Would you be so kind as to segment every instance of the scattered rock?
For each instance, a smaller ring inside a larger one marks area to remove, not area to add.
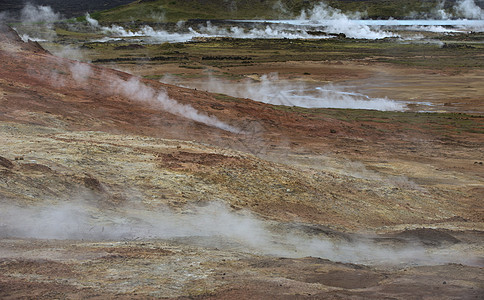
[[[450,244],[455,244],[460,243],[460,240],[448,233],[443,230],[439,230],[428,228],[419,228],[411,230],[407,230],[397,234],[398,237],[402,237],[407,239],[416,240],[427,246],[439,246],[445,243]]]
[[[469,49],[474,48],[476,47],[470,45],[464,44],[452,44],[444,43],[441,48],[455,48],[453,49],[461,48],[465,48]]]
[[[218,103],[215,103],[211,105],[211,108],[217,110],[224,110],[225,108],[224,106]]]
[[[8,159],[0,156],[0,166],[2,166],[8,169],[12,169],[14,166],[14,164]]]
[[[90,189],[96,191],[103,191],[104,189],[100,181],[92,176],[88,174],[85,174],[87,175],[83,178],[84,184],[85,186]]]
[[[52,172],[52,169],[49,167],[41,164],[33,163],[24,163],[26,164],[21,164],[22,171],[23,170],[38,172],[45,174],[43,173],[48,173]]]

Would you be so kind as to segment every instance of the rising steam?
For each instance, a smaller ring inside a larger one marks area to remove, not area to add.
[[[82,85],[86,84],[89,78],[93,73],[93,72],[88,64],[78,63],[80,62],[75,62],[69,66],[71,67],[69,68],[73,78],[78,84]]]
[[[86,14],[86,22],[93,29],[102,33],[107,36],[95,41],[102,42],[117,40],[126,37],[135,37],[149,43],[178,42],[186,42],[195,38],[226,37],[238,38],[311,39],[321,39],[330,38],[337,34],[343,34],[349,38],[368,39],[378,39],[401,36],[391,31],[398,28],[394,28],[390,19],[377,25],[373,22],[378,20],[365,20],[366,12],[344,13],[340,10],[332,7],[324,2],[319,2],[310,9],[301,11],[300,15],[294,20],[239,20],[244,23],[253,23],[253,26],[214,26],[209,22],[196,28],[177,26],[175,31],[157,30],[150,26],[145,25],[136,30],[129,30],[119,25],[101,26],[97,20]],[[57,37],[53,27],[54,23],[62,17],[47,6],[35,6],[28,3],[21,11],[22,28],[16,28],[24,41],[30,40],[39,41],[52,41]],[[484,20],[484,10],[472,0],[458,0],[450,10],[444,10],[445,0],[441,0],[431,12],[425,14],[409,13],[410,18],[419,18],[445,20],[460,18],[475,20]],[[411,24],[410,30],[441,32],[452,32],[456,30],[444,30],[441,24],[423,25],[418,22]],[[484,23],[451,24],[461,30],[484,31]],[[282,16],[290,15],[282,1],[277,1],[272,8]],[[151,16],[159,22],[164,20],[164,12]],[[0,13],[0,20],[8,17],[6,13]],[[411,39],[420,38],[417,36],[407,36]],[[386,26],[387,30],[381,30]]]
[[[170,98],[165,90],[157,90],[141,82],[139,78],[132,76],[129,80],[124,80],[116,76],[111,78],[111,82],[102,88],[106,91],[114,95],[119,95],[135,101],[146,103],[162,109],[172,114],[232,133],[244,133],[240,130],[221,121],[214,116],[210,116],[199,111],[190,105],[180,103],[175,100]],[[89,64],[75,61],[71,61],[66,62],[59,60],[59,68],[63,69],[62,64],[67,63],[67,67],[74,82],[81,88],[89,88],[89,80],[94,74],[94,72]],[[46,81],[51,85],[56,87],[60,87],[64,86],[66,77],[59,75],[60,70],[56,70],[42,74],[42,79]],[[32,74],[32,76],[37,76],[37,74]]]
[[[368,25],[357,22],[354,20],[360,20],[364,13],[356,12],[349,15],[342,12],[338,9],[332,7],[323,2],[316,5],[310,10],[303,11],[299,17],[299,20],[307,21],[309,24],[316,25],[320,24],[324,26],[325,31],[337,33],[342,33],[351,38],[374,39],[380,39],[388,37],[394,37],[398,35],[386,31],[382,31],[368,26]]]
[[[458,15],[458,16],[470,19],[484,20],[484,10],[476,4],[474,0],[459,0],[454,7],[454,9]]]
[[[305,257],[309,256],[326,258],[335,261],[369,264],[399,264],[403,263],[422,264],[438,264],[452,262],[473,263],[472,259],[452,255],[429,255],[424,248],[416,246],[395,249],[378,245],[368,239],[363,237],[346,240],[306,236],[289,229],[283,232],[271,230],[271,223],[255,217],[248,211],[233,212],[226,206],[220,203],[212,203],[202,207],[193,207],[184,213],[177,213],[168,209],[145,209],[141,207],[125,207],[118,210],[109,212],[90,207],[85,203],[79,201],[75,203],[25,208],[5,204],[0,205],[0,237],[10,237],[52,239],[80,239],[103,240],[145,239],[206,238],[208,243],[214,243],[218,247],[236,247],[243,251],[248,251],[262,254],[292,257]]]
[[[61,18],[60,14],[54,12],[51,7],[47,6],[41,6],[43,5],[35,6],[29,2],[21,11],[21,18],[22,22],[29,23],[53,23],[57,21]]]
[[[303,82],[299,83],[280,79],[276,73],[271,74],[264,75],[257,81],[247,79],[241,82],[231,82],[213,77],[203,81],[187,83],[188,87],[203,89],[216,93],[221,93],[240,98],[247,98],[252,100],[276,105],[295,106],[309,108],[337,108],[366,109],[386,111],[401,111],[406,109],[406,104],[384,98],[371,98],[363,94],[347,91],[342,88],[330,84],[315,86]],[[162,82],[172,84],[181,84],[173,76],[166,76],[161,79]]]
[[[196,28],[189,27],[186,32],[182,30],[183,23],[179,23],[178,28],[179,32],[170,32],[163,30],[156,30],[150,26],[146,25],[135,31],[130,31],[119,25],[104,26],[100,26],[97,20],[93,19],[89,14],[86,14],[86,20],[93,29],[99,30],[110,37],[108,40],[115,40],[120,37],[139,37],[152,43],[173,42],[184,42],[189,41],[195,38],[218,37],[227,37],[247,39],[260,38],[282,38],[293,39],[316,38],[328,38],[328,36],[315,36],[310,34],[305,30],[291,28],[281,25],[269,25],[247,29],[238,26],[224,27],[214,26],[209,20],[205,25],[201,25]]]
[[[40,41],[50,41],[56,38],[56,33],[54,29],[54,22],[61,20],[61,15],[53,11],[51,7],[47,6],[40,5],[36,6],[28,2],[21,11],[20,15],[22,30],[23,31],[20,36],[25,42],[29,40]]]
[[[484,20],[484,12],[482,8],[476,4],[474,0],[457,0],[451,9],[445,9],[446,0],[440,0],[434,8],[430,12],[426,13],[421,13],[411,12],[408,17],[415,18],[421,18],[430,19],[430,18],[442,20],[458,19],[462,18],[472,20]]]
[[[183,22],[177,23],[176,32],[169,32],[165,30],[157,30],[150,26],[145,25],[136,30],[128,30],[119,25],[101,26],[97,20],[86,14],[86,22],[95,30],[99,31],[108,36],[100,40],[95,40],[102,42],[119,39],[124,37],[137,38],[149,43],[176,42],[184,42],[199,38],[225,37],[254,39],[323,39],[330,38],[337,34],[343,34],[347,37],[361,39],[381,39],[391,37],[402,37],[390,30],[408,29],[413,30],[437,32],[452,32],[457,30],[451,29],[446,30],[441,25],[451,25],[461,30],[469,30],[480,31],[484,28],[484,24],[476,24],[467,22],[451,24],[427,24],[421,20],[415,20],[402,27],[402,24],[393,20],[365,20],[366,12],[345,13],[328,5],[321,1],[311,9],[302,11],[298,18],[293,20],[238,20],[246,26],[216,26],[207,21],[205,25],[200,25],[195,28],[191,27],[185,28]],[[462,0],[457,2],[452,11],[455,12],[455,16],[478,20],[483,19],[483,10],[472,0]],[[448,20],[455,17],[451,12],[444,10],[445,1],[441,0],[430,14],[425,16],[427,19],[431,17],[441,20]],[[284,12],[284,5],[280,2],[276,2],[273,10]],[[420,16],[415,13],[410,13],[416,17]],[[407,36],[412,39],[418,36]],[[388,30],[382,30],[385,26]]]
[[[240,130],[225,123],[212,116],[201,113],[191,106],[189,105],[178,103],[177,101],[170,98],[165,91],[156,90],[140,82],[138,78],[133,77],[126,81],[119,78],[112,82],[111,90],[115,93],[118,93],[133,100],[144,102],[161,106],[165,111],[179,116],[233,133],[239,133]]]

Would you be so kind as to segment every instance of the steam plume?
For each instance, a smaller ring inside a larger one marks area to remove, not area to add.
[[[190,27],[187,32],[168,32],[164,30],[156,30],[150,26],[146,25],[135,31],[130,31],[119,25],[111,25],[110,27],[100,26],[97,20],[91,18],[89,14],[86,14],[86,20],[93,29],[102,31],[104,33],[112,36],[112,39],[116,39],[116,37],[143,37],[152,42],[185,42],[198,37],[222,37],[245,38],[286,38],[290,39],[307,38],[327,38],[327,36],[313,36],[309,34],[304,30],[299,30],[291,29],[281,25],[267,25],[261,28],[253,28],[249,30],[236,26],[226,28],[215,26],[208,21],[205,26],[200,26],[196,29]],[[176,27],[180,30],[183,25],[183,22],[179,22]]]
[[[76,62],[72,64],[71,65],[69,69],[70,69],[72,76],[77,83],[82,85],[86,83],[88,79],[92,74],[93,73],[89,65]]]
[[[177,213],[167,209],[146,209],[142,207],[127,207],[111,212],[98,210],[80,201],[67,204],[25,208],[4,204],[0,206],[0,237],[11,237],[53,239],[82,239],[105,240],[140,239],[162,239],[203,237],[218,247],[232,247],[237,244],[240,250],[272,255],[291,257],[304,257],[309,256],[326,258],[335,261],[349,262],[365,264],[399,264],[403,263],[420,264],[438,264],[454,262],[473,264],[472,258],[457,255],[429,254],[423,248],[416,246],[395,249],[378,245],[366,238],[354,238],[350,241],[319,237],[309,237],[289,229],[282,233],[271,230],[271,224],[255,217],[248,211],[233,212],[221,203],[211,203],[203,207],[193,207],[183,214]],[[217,238],[223,239],[217,242]]]
[[[22,22],[29,23],[53,23],[59,20],[61,16],[53,11],[51,7],[47,6],[35,6],[29,2],[21,11],[21,18]]]
[[[229,82],[211,76],[208,81],[196,83],[189,83],[190,87],[205,89],[211,92],[221,93],[240,98],[247,98],[257,101],[276,105],[295,106],[310,108],[340,108],[363,109],[398,111],[405,110],[406,107],[403,103],[383,98],[371,98],[362,94],[346,91],[330,84],[319,86],[309,86],[304,83],[296,83],[279,79],[277,73],[267,74],[262,76],[259,81],[247,80],[239,83]],[[170,76],[166,76],[160,80],[165,83],[178,84],[174,78]]]
[[[299,17],[299,20],[305,20],[311,22],[311,24],[323,24],[326,28],[327,31],[338,33],[344,33],[347,37],[369,39],[377,39],[398,36],[392,33],[379,30],[375,30],[364,24],[355,22],[355,20],[359,20],[365,14],[358,12],[353,13],[350,15],[344,14],[338,9],[332,7],[323,2],[316,5],[310,10],[303,11]]]
[[[100,28],[99,22],[91,17],[89,13],[86,13],[86,21],[92,26],[90,27],[96,28]]]
[[[22,31],[28,31],[26,32],[22,32],[20,35],[24,41],[31,40],[40,41],[53,40],[57,36],[53,28],[54,22],[59,21],[62,16],[58,13],[54,12],[51,7],[39,5],[40,6],[35,6],[31,3],[27,3],[21,11],[20,15],[21,19],[22,27]]]
[[[196,109],[189,105],[180,103],[175,100],[170,98],[166,92],[162,90],[156,90],[143,83],[136,77],[132,77],[128,80],[124,80],[116,76],[109,85],[104,87],[113,94],[120,95],[136,101],[143,102],[159,107],[168,112],[178,116],[202,123],[206,125],[234,133],[244,133],[240,130],[221,121],[217,118],[200,112]],[[94,73],[89,64],[77,62],[69,62],[67,66],[74,81],[82,87],[86,87],[89,79]],[[58,75],[57,71],[44,74],[43,79],[47,81],[53,86],[59,87],[64,85],[63,78]]]
[[[474,0],[459,0],[454,7],[454,10],[461,16],[465,18],[483,20],[484,18],[484,12],[482,8],[477,5],[476,4]]]
[[[164,91],[157,91],[150,87],[140,82],[138,78],[133,77],[126,81],[119,79],[115,80],[112,84],[112,90],[124,96],[137,101],[159,105],[168,112],[186,118],[233,133],[238,133],[241,131],[217,119],[216,117],[207,115],[199,112],[196,109],[189,105],[179,103],[175,100],[171,99]]]

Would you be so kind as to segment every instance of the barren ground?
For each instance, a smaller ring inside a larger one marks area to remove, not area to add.
[[[112,88],[112,81],[129,79],[133,75],[90,64],[88,76],[80,79],[72,75],[75,62],[53,56],[33,43],[23,43],[6,29],[0,32],[0,228],[0,298],[96,298],[265,299],[269,298],[478,299],[483,295],[483,145],[482,69],[443,70],[349,60],[339,63],[287,62],[218,67],[235,75],[256,75],[277,71],[282,78],[353,85],[371,96],[391,95],[411,102],[415,95],[435,104],[441,113],[395,112],[280,107],[141,79],[142,84],[167,93],[170,98],[239,129],[238,133],[229,132],[168,112],[155,102],[136,101]],[[122,69],[142,76],[182,72],[178,65],[122,65]],[[200,74],[203,70],[182,68],[184,73]]]

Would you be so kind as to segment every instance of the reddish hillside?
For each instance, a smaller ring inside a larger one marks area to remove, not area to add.
[[[395,195],[375,194],[333,176],[339,187],[328,182],[316,189],[313,185],[324,184],[298,175],[287,178],[270,166],[263,172],[251,174],[251,163],[241,164],[237,161],[234,167],[244,175],[245,180],[257,182],[257,192],[264,196],[254,198],[250,191],[251,184],[241,185],[241,194],[232,194],[236,197],[249,199],[244,205],[267,216],[275,216],[275,209],[281,219],[293,214],[309,221],[336,223],[355,226],[357,221],[372,224],[409,222],[408,211],[414,218],[451,219],[457,214],[465,219],[480,220],[479,211],[474,209],[480,189],[472,183],[480,177],[480,133],[462,125],[483,123],[483,119],[475,116],[454,115],[451,123],[448,115],[318,109],[307,110],[291,107],[280,107],[163,84],[156,81],[143,79],[115,70],[55,57],[44,51],[36,43],[24,43],[11,31],[3,29],[0,38],[0,60],[2,64],[0,71],[1,106],[0,121],[77,131],[98,131],[117,134],[129,134],[200,142],[260,155],[273,161],[326,170],[332,170],[358,178],[383,178],[376,171],[391,177],[397,191],[402,186],[411,189],[412,197],[403,190],[400,196],[406,204],[397,208],[387,198],[394,199]],[[358,206],[361,198],[382,205],[393,213],[385,214],[370,210],[363,212],[354,209],[338,216],[318,206],[331,206],[319,202],[320,192],[329,188],[344,198],[345,205]],[[152,154],[170,162],[166,167],[195,172],[215,158],[210,155],[195,157],[190,153]],[[293,186],[300,186],[302,195],[292,195],[298,203],[278,203],[278,194],[265,193],[264,182],[273,180],[280,175]],[[429,201],[424,210],[419,199],[428,197],[418,185],[445,190],[431,195],[448,211],[441,215],[426,214],[426,209],[433,211],[437,208]],[[230,179],[214,173],[210,180],[223,185]],[[456,204],[455,193],[464,193],[468,202]],[[359,220],[347,216],[368,215],[367,219]],[[313,202],[302,201],[307,196]],[[437,173],[428,171],[438,169]],[[233,185],[241,184],[240,180]]]

